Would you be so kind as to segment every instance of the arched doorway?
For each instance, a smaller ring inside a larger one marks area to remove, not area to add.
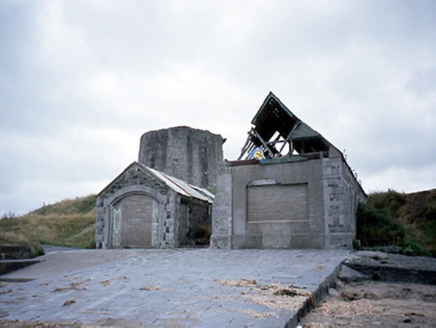
[[[152,247],[152,227],[154,210],[157,206],[156,202],[152,197],[141,194],[134,194],[123,197],[113,205],[111,216],[112,218],[112,247],[115,248],[124,247],[141,248]]]

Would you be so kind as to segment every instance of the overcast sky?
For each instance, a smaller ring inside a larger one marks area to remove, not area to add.
[[[171,1],[123,1],[0,0],[0,215],[10,211],[21,214],[60,200],[97,193],[138,157],[140,136],[147,131],[183,125],[208,130],[227,138],[223,154],[229,160],[237,158],[250,128],[250,122],[270,90],[296,115],[346,154],[349,165],[356,171],[366,192],[392,190],[408,192],[436,188],[436,1],[356,1],[236,1],[175,0]]]

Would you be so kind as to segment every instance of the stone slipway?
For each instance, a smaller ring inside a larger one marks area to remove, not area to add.
[[[128,326],[175,327],[274,327],[295,326],[305,308],[318,299],[337,273],[340,264],[347,256],[349,252],[345,250],[228,250],[206,249],[175,249],[169,250],[81,250],[52,252],[43,257],[41,263],[1,276],[0,280],[16,280],[28,282],[7,285],[0,288],[0,324],[14,320],[37,322],[60,322],[68,324]]]

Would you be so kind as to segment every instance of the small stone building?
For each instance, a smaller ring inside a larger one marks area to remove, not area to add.
[[[319,134],[295,116],[274,94],[270,93],[267,97],[252,121],[252,127],[238,161],[222,162],[213,209],[213,216],[211,246],[217,248],[324,248],[351,247],[356,225],[355,215],[358,204],[366,201],[366,195],[346,161],[342,153]],[[263,153],[266,159],[262,162],[252,159],[253,149]]]
[[[213,195],[205,189],[193,186],[183,181],[139,163],[135,162],[130,165],[104,189],[97,195],[96,218],[96,230],[95,234],[96,248],[167,248],[194,245],[199,236],[210,230],[211,222],[210,213]]]
[[[218,168],[218,164],[223,160],[223,151],[222,146],[225,141],[221,136],[205,130],[196,129],[184,126],[161,129],[163,130],[149,131],[141,136],[139,156],[138,162],[154,169],[158,170],[192,184],[203,188],[216,189],[216,184]]]

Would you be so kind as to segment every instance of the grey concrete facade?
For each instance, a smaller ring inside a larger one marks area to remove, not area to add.
[[[148,132],[142,135],[140,145],[139,157],[138,162],[155,169],[187,182],[191,184],[205,188],[216,189],[217,173],[217,164],[223,160],[223,153],[222,146],[225,140],[220,135],[214,134],[208,131],[182,126]]]
[[[170,248],[187,245],[194,243],[193,236],[198,229],[210,227],[210,208],[212,197],[207,202],[208,196],[198,194],[199,198],[185,193],[192,187],[173,178],[172,179],[135,162],[129,166],[103,190],[97,196],[95,241],[97,248]],[[191,193],[197,193],[201,189],[194,189]]]
[[[355,230],[355,215],[358,203],[365,201],[366,197],[362,189],[352,175],[349,168],[341,156],[299,161],[290,161],[278,163],[251,164],[232,166],[222,166],[217,193],[214,202],[211,247],[219,248],[351,248]]]
[[[356,212],[358,204],[366,201],[366,195],[347,164],[343,154],[320,134],[295,116],[271,91],[266,98],[252,121],[252,126],[238,160],[222,163],[218,180],[217,192],[213,206],[213,215],[211,246],[215,248],[278,248],[283,249],[310,248],[351,248],[356,228]]]

